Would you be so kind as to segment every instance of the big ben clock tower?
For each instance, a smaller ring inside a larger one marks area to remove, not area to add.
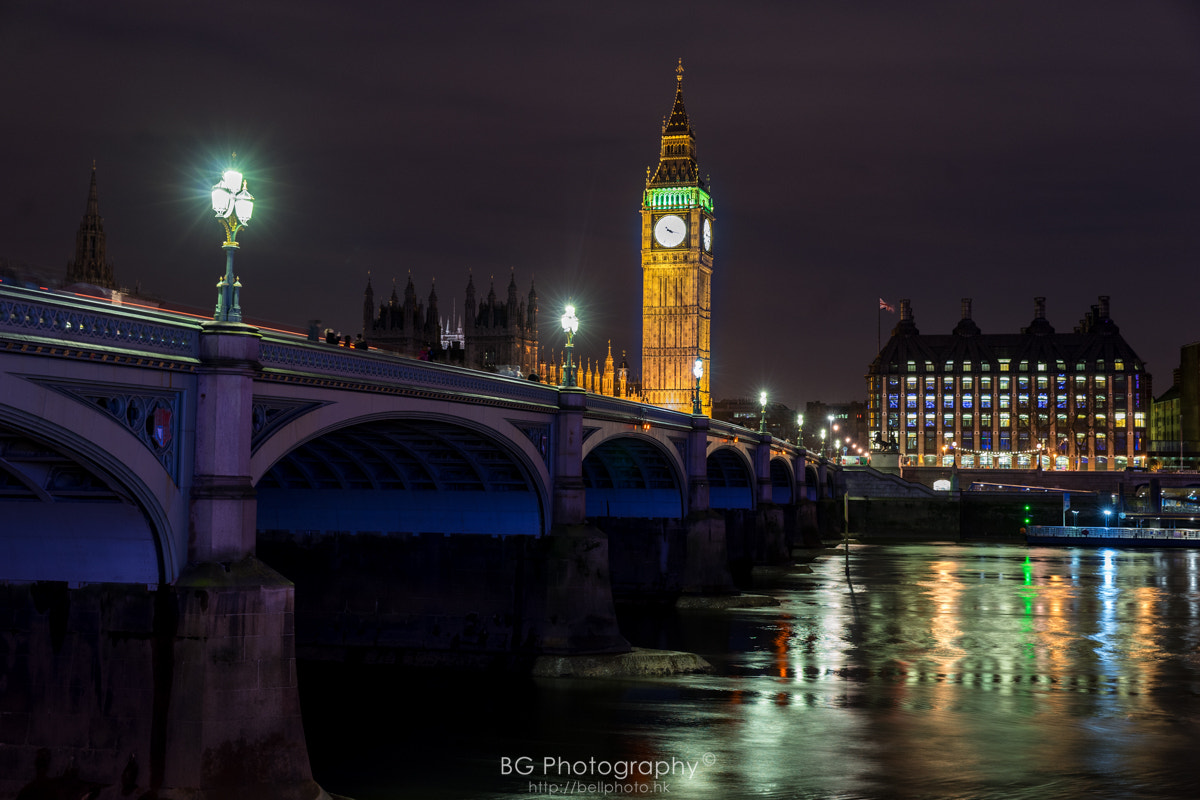
[[[683,71],[681,59],[677,71],[677,89],[671,113],[663,126],[660,160],[656,169],[648,176],[641,209],[642,221],[643,315],[642,366],[643,392],[647,403],[691,414],[696,383],[692,368],[698,357],[703,364],[699,398],[704,414],[711,415],[712,404],[709,379],[713,226],[713,202],[706,185],[699,177],[694,136],[685,108],[682,87]]]

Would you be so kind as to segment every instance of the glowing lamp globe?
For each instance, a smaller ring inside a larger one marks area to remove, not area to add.
[[[703,374],[703,363],[702,359],[698,358],[694,361],[693,368],[693,373],[694,377],[698,380],[702,378]]]
[[[761,406],[765,406],[767,402],[767,393],[764,391],[760,393],[760,398],[759,396]]]
[[[234,206],[236,215],[238,219],[243,225],[249,222],[253,211],[254,199],[243,182],[243,187],[234,197]]]
[[[234,202],[234,195],[226,190],[223,185],[218,184],[212,188],[212,207],[217,217],[223,218],[227,218],[233,210]]]
[[[561,322],[563,330],[573,336],[578,330],[579,326],[579,321],[575,313],[575,307],[572,305],[568,305],[564,314],[562,315]]]

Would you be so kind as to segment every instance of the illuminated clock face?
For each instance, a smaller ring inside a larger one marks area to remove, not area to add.
[[[657,219],[654,228],[655,239],[661,247],[672,248],[679,246],[685,239],[687,232],[687,227],[685,221],[677,215],[668,215]]]
[[[712,246],[712,227],[711,220],[705,218],[703,222],[702,233],[703,245],[705,252],[711,252]]]

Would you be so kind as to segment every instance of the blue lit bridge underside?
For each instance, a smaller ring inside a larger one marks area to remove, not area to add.
[[[0,563],[8,580],[65,580],[73,582],[110,582],[158,584],[162,577],[162,559],[158,541],[143,510],[115,478],[84,459],[0,422],[0,500],[3,516],[0,525]]]
[[[535,535],[543,531],[543,510],[529,473],[514,455],[477,430],[441,421],[392,419],[352,425],[319,436],[290,451],[266,473],[257,485],[259,530],[291,531],[298,533],[442,533]]]

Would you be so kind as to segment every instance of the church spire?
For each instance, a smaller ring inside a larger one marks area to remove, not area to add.
[[[75,259],[68,264],[67,277],[67,284],[86,283],[114,290],[116,286],[112,264],[108,262],[106,252],[106,239],[98,209],[98,197],[95,162],[93,161],[88,198],[83,218],[76,236]]]

